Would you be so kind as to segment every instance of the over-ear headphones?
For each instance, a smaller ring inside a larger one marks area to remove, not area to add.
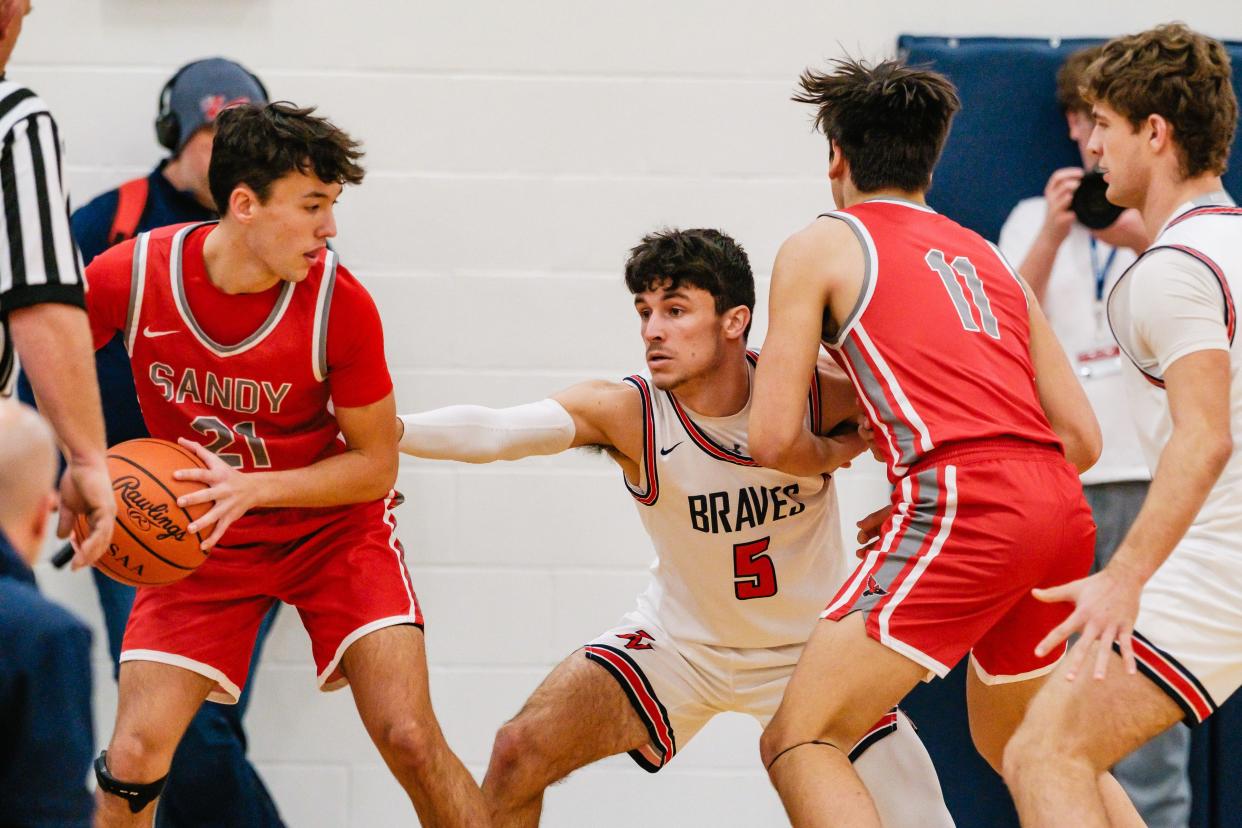
[[[212,59],[208,58],[188,63],[179,69],[166,83],[161,91],[159,99],[159,109],[155,124],[156,137],[159,144],[172,152],[177,152],[180,147],[182,135],[182,127],[178,115],[172,108],[172,94],[179,79],[190,69]],[[262,94],[264,101],[269,99],[268,91],[260,78],[243,66],[230,61],[253,80]]]

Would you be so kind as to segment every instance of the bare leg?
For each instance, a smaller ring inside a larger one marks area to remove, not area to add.
[[[481,791],[458,757],[450,749],[435,718],[430,699],[423,634],[420,629],[412,625],[399,625],[379,629],[355,641],[342,656],[342,670],[349,679],[360,718],[391,772],[410,797],[422,825],[432,828],[485,827],[488,823]]]
[[[498,730],[483,787],[495,828],[516,828],[539,825],[545,787],[566,777],[572,771],[612,755],[636,749],[650,741],[647,730],[620,686],[600,665],[591,662],[578,650],[559,664],[536,689],[516,717]]]
[[[1142,674],[1126,675],[1121,658],[1113,653],[1105,680],[1095,680],[1091,671],[1083,671],[1073,683],[1065,679],[1065,665],[1057,669],[1033,701],[1027,716],[1004,752],[1004,775],[1013,795],[1024,827],[1047,828],[1071,824],[1088,828],[1143,824],[1119,785],[1105,771],[1117,761],[1182,718],[1182,711],[1163,691]]]
[[[852,747],[868,728],[910,691],[926,673],[925,668],[866,636],[862,614],[854,613],[838,622],[824,621],[817,625],[798,663],[778,711],[761,738],[761,756],[794,826],[850,826],[854,828],[880,828],[881,824],[874,802],[847,757]]]
[[[128,661],[120,665],[118,688],[118,714],[113,736],[107,750],[107,763],[110,774],[121,782],[152,783],[167,774],[176,748],[189,723],[214,685],[214,681],[182,668],[156,662]],[[131,812],[128,801],[97,789],[95,823],[98,828],[126,828],[152,825],[156,808],[155,801],[136,814]]]

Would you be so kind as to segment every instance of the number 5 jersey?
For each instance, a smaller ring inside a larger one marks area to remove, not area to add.
[[[647,375],[626,377],[641,393],[645,423],[644,457],[638,486],[625,480],[658,555],[652,566],[653,579],[638,601],[640,610],[659,621],[666,633],[680,640],[733,648],[766,648],[806,642],[826,598],[840,585],[845,573],[835,492],[829,475],[800,477],[758,466],[749,456],[747,429],[751,399],[734,415],[710,419],[684,407],[672,392],[656,389]],[[808,418],[818,424],[820,404],[817,381],[809,394]],[[753,390],[755,353],[747,355]]]
[[[282,282],[258,294],[224,294],[209,281],[203,258],[203,244],[216,225],[211,222],[164,227],[141,235],[98,256],[87,269],[88,309],[95,347],[103,347],[119,330],[128,349],[143,417],[152,436],[172,441],[182,437],[201,443],[227,463],[248,473],[302,468],[346,450],[333,409],[369,405],[386,397],[393,388],[384,357],[382,329],[375,305],[360,283],[339,264],[335,253],[325,250],[301,282]],[[234,523],[221,542],[227,545],[294,540],[314,530],[352,506],[322,508],[256,508]]]

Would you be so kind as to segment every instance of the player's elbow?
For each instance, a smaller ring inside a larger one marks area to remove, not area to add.
[[[1061,434],[1068,461],[1077,469],[1080,475],[1093,467],[1100,457],[1103,446],[1103,438],[1097,421],[1092,417],[1080,423],[1068,433]]]
[[[395,487],[399,465],[399,456],[395,453],[387,452],[382,455],[374,455],[369,457],[371,469],[371,473],[367,475],[366,482],[363,487],[364,491],[359,493],[358,501],[363,502],[383,498]]]
[[[1214,430],[1205,437],[1203,452],[1204,461],[1215,479],[1221,474],[1232,456],[1234,449],[1234,442],[1228,429]]]
[[[779,469],[786,460],[793,441],[770,429],[760,427],[752,419],[749,432],[748,445],[752,458],[758,465],[768,468]]]

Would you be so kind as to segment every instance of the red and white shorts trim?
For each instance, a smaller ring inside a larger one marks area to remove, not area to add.
[[[185,580],[164,586],[139,588],[124,639],[120,661],[153,661],[181,667],[216,681],[210,700],[234,704],[245,685],[257,630],[275,599],[295,606],[310,637],[320,689],[328,692],[348,683],[339,666],[345,650],[364,635],[384,627],[402,624],[424,625],[398,538],[390,498],[350,508],[296,543],[253,544],[242,547],[216,547],[207,561]]]
[[[1026,680],[1052,671],[1064,649],[1038,659],[1034,654],[1035,645],[1069,613],[1069,604],[1042,604],[1030,595],[1031,588],[1055,586],[1087,575],[1093,558],[1095,527],[1076,474],[1055,448],[1019,440],[1001,439],[942,447],[913,466],[894,493],[894,511],[882,529],[880,546],[870,552],[820,616],[834,621],[854,612],[864,613],[867,635],[942,677],[969,651],[981,678],[990,684]]]

